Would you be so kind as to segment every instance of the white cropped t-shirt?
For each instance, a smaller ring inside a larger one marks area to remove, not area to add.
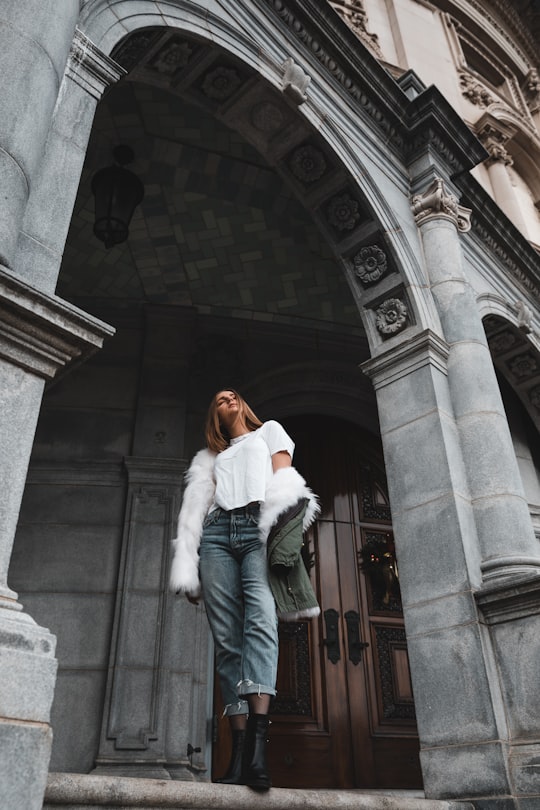
[[[287,451],[292,458],[294,450],[294,443],[283,428],[277,421],[272,420],[265,423],[256,430],[231,440],[230,446],[216,456],[214,470],[216,486],[213,508],[218,507],[229,510],[244,506],[252,502],[264,502],[267,485],[270,481],[273,474],[271,456],[276,452]]]

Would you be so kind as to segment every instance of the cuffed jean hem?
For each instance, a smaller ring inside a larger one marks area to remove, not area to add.
[[[244,679],[237,684],[237,688],[239,696],[244,696],[256,694],[259,695],[265,694],[275,696],[277,693],[275,688],[258,683],[256,683],[248,679]]]
[[[247,701],[240,699],[239,701],[225,705],[223,713],[223,717],[227,717],[239,715],[244,715],[249,714],[249,706]]]

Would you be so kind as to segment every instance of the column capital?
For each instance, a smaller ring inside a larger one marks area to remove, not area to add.
[[[506,144],[514,135],[516,131],[514,127],[496,118],[491,113],[484,113],[477,123],[475,129],[479,139],[490,156],[486,162],[487,167],[499,161],[505,165],[512,165],[513,160],[506,148]]]
[[[416,222],[419,226],[429,221],[439,219],[445,219],[450,221],[456,226],[457,230],[463,233],[469,231],[471,226],[470,220],[471,210],[459,205],[457,197],[446,188],[443,178],[436,177],[424,193],[413,195],[411,206]]]

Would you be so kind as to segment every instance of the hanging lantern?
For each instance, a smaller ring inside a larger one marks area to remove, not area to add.
[[[124,167],[133,161],[134,154],[130,147],[123,145],[113,148],[114,165],[99,170],[92,179],[91,188],[95,198],[95,216],[94,233],[105,245],[107,249],[126,240],[129,233],[129,225],[136,206],[141,202],[144,196],[144,185],[135,174]]]

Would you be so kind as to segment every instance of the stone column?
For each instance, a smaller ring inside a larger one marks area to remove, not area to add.
[[[12,267],[18,235],[31,186],[43,155],[48,134],[79,12],[79,0],[63,0],[61,6],[54,0],[31,0],[21,3],[17,0],[4,0],[0,7],[0,75],[2,76],[0,130],[0,175],[2,179],[2,202],[0,206],[0,265]]]
[[[39,165],[34,172],[30,194],[20,229],[12,271],[46,293],[54,292],[79,184],[96,106],[106,88],[120,79],[127,72],[104,54],[77,29],[74,35],[63,81],[50,124],[50,129]]]
[[[501,698],[486,645],[485,630],[480,622],[473,592],[481,583],[477,536],[458,430],[453,414],[448,368],[450,350],[443,339],[427,329],[408,338],[392,338],[361,368],[372,378],[376,392],[395,537],[409,656],[421,750],[421,761],[427,797],[509,795],[504,745],[507,734]]]
[[[0,269],[0,446],[2,450],[0,470],[0,781],[2,787],[2,806],[27,810],[41,810],[52,739],[49,718],[56,675],[55,638],[23,611],[16,594],[8,587],[7,574],[26,475],[44,384],[74,358],[83,359],[99,348],[106,336],[113,333],[112,329],[57,299],[40,294],[20,282],[10,274]]]
[[[205,771],[207,632],[203,610],[168,592],[170,543],[176,524],[186,463],[183,459],[186,423],[187,379],[195,311],[178,307],[156,306],[146,309],[146,328],[132,456],[125,459],[128,481],[128,491],[107,690],[104,709],[101,738],[95,773],[192,780]],[[187,754],[189,744],[198,751],[192,757]]]
[[[458,231],[470,229],[469,211],[459,206],[455,197],[447,191],[442,180],[437,178],[425,193],[413,198],[413,211],[421,232],[426,267],[445,338],[449,347],[448,380],[453,412],[455,416],[481,554],[481,568],[484,581],[527,574],[540,575],[540,550],[536,540],[502,401],[490,353],[473,291],[464,274]]]
[[[540,653],[540,556],[493,366],[473,292],[464,274],[458,232],[467,230],[470,212],[460,207],[438,178],[426,192],[413,198],[413,210],[421,232],[427,273],[447,346],[447,386],[437,385],[443,417],[439,425],[434,401],[431,430],[426,416],[411,432],[417,454],[407,470],[403,428],[381,418],[392,504],[398,527],[398,549],[409,651],[422,748],[421,757],[427,795],[469,798],[493,810],[535,806],[540,792],[540,699],[536,675]],[[397,390],[393,403],[405,402],[411,420],[419,406],[430,407],[424,385],[411,383],[402,391]],[[380,413],[392,406],[384,392],[395,374],[388,361],[385,384],[381,360],[373,360]],[[447,560],[463,553],[460,584],[458,567],[448,576]],[[445,495],[441,483],[448,471],[451,476],[447,497],[449,507],[441,509]],[[446,421],[448,440],[442,445],[438,434]],[[440,589],[441,595],[430,605],[429,594]],[[421,479],[423,468],[430,477]],[[424,508],[415,501],[426,500]]]

